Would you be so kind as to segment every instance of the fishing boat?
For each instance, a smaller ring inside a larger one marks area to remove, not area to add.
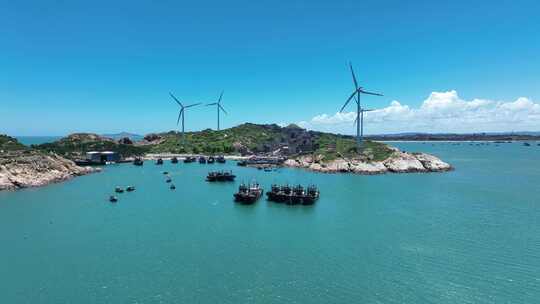
[[[115,189],[115,192],[118,193],[123,193],[124,191],[124,189],[120,187],[117,186]]]
[[[270,191],[266,192],[267,198],[269,201],[280,202],[284,202],[285,200],[285,196],[282,190],[282,187],[279,186],[275,184],[273,184]]]
[[[133,165],[138,166],[142,166],[144,163],[143,159],[139,157],[135,158],[133,161]]]
[[[191,156],[187,156],[183,161],[185,163],[191,163],[196,161],[196,158]]]
[[[307,188],[307,190],[303,198],[302,199],[302,204],[305,205],[310,205],[314,204],[316,200],[318,200],[320,193],[318,189],[315,185],[309,185]]]
[[[211,156],[209,157],[208,158],[207,163],[209,164],[213,164],[215,162],[215,158]]]
[[[238,192],[234,194],[234,198],[236,202],[238,202],[242,204],[253,204],[259,199],[263,192],[258,183],[254,182],[247,186],[243,183],[239,186]]]
[[[109,201],[114,203],[118,201],[117,197],[112,195],[109,197]]]
[[[221,155],[217,157],[216,160],[218,163],[226,163],[226,160],[224,156]]]
[[[130,192],[135,191],[135,187],[133,186],[128,186],[126,189],[127,192]]]
[[[292,188],[292,194],[289,201],[286,201],[286,203],[291,204],[301,204],[305,193],[304,187],[302,185],[298,185]]]
[[[233,171],[212,171],[210,172],[209,172],[206,178],[206,181],[211,182],[217,182],[234,181],[234,180],[236,176],[231,172]]]
[[[204,156],[200,156],[198,160],[200,164],[206,164],[207,160],[206,159]]]
[[[162,158],[158,158],[156,161],[156,165],[163,165],[163,161]]]
[[[173,157],[171,160],[171,163],[176,164],[178,163],[178,158],[177,157]]]
[[[309,185],[306,190],[303,186],[299,185],[292,188],[288,185],[279,186],[275,184],[271,186],[271,190],[266,193],[268,200],[279,203],[284,202],[290,205],[301,204],[306,205],[310,205],[314,204],[319,197],[319,192],[318,188],[314,185]]]

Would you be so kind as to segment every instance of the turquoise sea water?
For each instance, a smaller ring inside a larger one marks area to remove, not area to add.
[[[408,143],[397,143],[404,150],[431,152],[452,163],[457,170],[446,173],[367,176],[320,174],[291,169],[268,172],[236,167],[232,161],[225,165],[171,164],[156,166],[148,162],[141,168],[127,164],[106,167],[104,172],[41,188],[0,193],[0,294],[4,303],[538,303],[540,294],[540,146],[525,147],[518,143],[484,146]],[[314,207],[280,205],[261,200],[254,206],[235,205],[231,200],[237,184],[207,184],[203,179],[209,168],[232,168],[240,181],[255,178],[267,189],[272,182],[315,183],[321,187],[321,198]],[[107,200],[115,185],[137,186],[137,192],[120,194],[116,205]],[[178,190],[170,191],[162,173],[165,169],[171,173]]]

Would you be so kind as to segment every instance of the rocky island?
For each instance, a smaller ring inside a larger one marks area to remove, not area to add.
[[[0,190],[15,190],[21,188],[41,186],[56,182],[67,180],[73,177],[99,171],[99,169],[88,167],[82,167],[78,166],[72,161],[53,153],[47,153],[26,147],[13,138],[5,135],[0,135]]]
[[[82,156],[88,150],[108,150],[117,152],[124,158],[149,155],[223,155],[249,157],[278,157],[286,160],[282,164],[289,167],[302,168],[320,172],[332,173],[345,172],[361,174],[377,174],[389,172],[397,173],[416,172],[435,172],[452,170],[451,166],[435,156],[423,153],[403,152],[385,143],[369,140],[364,142],[362,148],[358,150],[354,137],[350,136],[306,130],[293,124],[283,127],[273,124],[258,124],[246,123],[234,127],[218,131],[208,129],[196,132],[186,132],[184,139],[179,132],[150,133],[138,141],[127,138],[114,139],[87,133],[73,134],[56,142],[35,146],[39,151],[56,153],[71,159]]]

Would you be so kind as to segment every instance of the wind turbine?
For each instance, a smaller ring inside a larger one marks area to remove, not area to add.
[[[200,104],[202,103],[196,103],[189,105],[185,106],[171,93],[169,93],[170,95],[176,102],[180,107],[179,116],[178,114],[177,126],[179,123],[181,118],[182,122],[182,138],[184,138],[184,129],[185,123],[184,125],[185,111],[186,109]]]
[[[353,68],[351,63],[349,61],[349,65],[351,72],[355,88],[354,92],[348,98],[345,103],[340,110],[341,113],[354,97],[357,107],[357,115],[355,120],[357,129],[356,135],[357,139],[358,149],[362,148],[361,147],[363,136],[363,113],[372,110],[362,109],[360,99],[361,94],[373,95],[378,96],[383,96],[382,94],[365,91],[363,87],[359,87]]]
[[[224,91],[222,91],[217,102],[207,104],[207,106],[211,106],[215,105],[217,110],[217,131],[221,130],[220,129],[220,111],[223,111],[226,115],[227,113],[223,107],[222,108],[221,102],[223,95]]]
[[[363,122],[364,112],[374,111],[376,109],[365,109],[361,108],[360,111],[360,137],[363,138]],[[357,124],[358,118],[359,117],[355,118],[354,124]]]

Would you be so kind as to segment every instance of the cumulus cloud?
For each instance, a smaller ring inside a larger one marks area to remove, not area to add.
[[[535,131],[540,130],[540,104],[536,103],[525,97],[521,97],[514,101],[508,102],[483,99],[464,100],[460,98],[456,90],[445,92],[432,92],[428,98],[417,109],[393,100],[387,107],[364,113],[364,133],[371,134],[408,132],[494,132],[531,130]],[[320,114],[307,121],[298,122],[300,126],[310,129],[354,134],[353,124],[356,117],[356,112],[338,113],[332,114]]]

